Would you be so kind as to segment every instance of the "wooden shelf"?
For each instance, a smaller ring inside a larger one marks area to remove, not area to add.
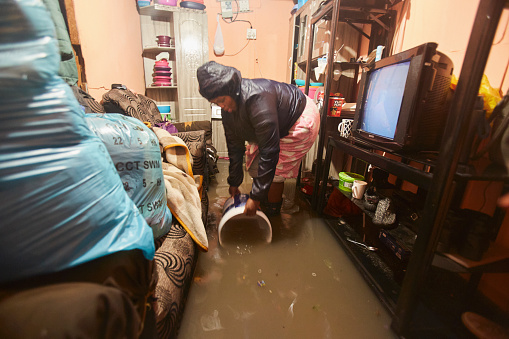
[[[509,174],[507,170],[504,166],[498,164],[492,163],[486,158],[482,158],[469,165],[459,164],[455,175],[456,179],[470,180],[487,181],[502,181],[508,184],[509,180]]]
[[[455,272],[473,273],[478,272],[502,273],[509,272],[509,248],[504,247],[501,245],[496,243],[492,243],[484,255],[481,260],[476,261],[465,258],[455,253],[445,253],[441,255],[436,254],[432,265],[439,267]],[[448,262],[444,260],[450,260]]]
[[[425,189],[429,189],[433,178],[433,174],[413,167],[401,162],[385,157],[382,155],[374,152],[373,148],[368,144],[364,144],[356,140],[348,140],[340,138],[330,137],[329,136],[328,147],[339,149],[355,157],[382,169],[416,185]],[[426,159],[420,159],[416,157],[406,157],[406,159],[420,162],[422,162]],[[404,155],[394,153],[395,155],[402,156]]]
[[[390,267],[386,262],[380,259],[380,250],[376,252],[368,251],[357,245],[350,243],[345,239],[350,238],[359,241],[363,241],[361,235],[347,222],[342,218],[337,219],[324,219],[331,231],[335,234],[338,241],[366,281],[372,288],[379,299],[384,305],[388,311],[392,313],[396,307],[397,300],[400,289],[400,285],[396,280],[394,274],[394,267]]]
[[[481,259],[477,261],[466,258],[456,253],[435,253],[432,265],[452,272],[461,273],[474,273],[478,272],[491,273],[502,273],[509,272],[509,248],[493,242]],[[416,233],[400,223],[396,229],[386,231],[390,234],[410,252],[413,248],[413,243],[416,237]],[[352,198],[351,193],[339,190],[342,194],[353,202],[357,206],[372,220],[374,216],[374,212],[366,210],[363,205],[363,200]],[[401,228],[401,232],[397,231]],[[361,255],[363,252],[359,252]]]
[[[158,4],[154,4],[154,5],[145,6],[140,8],[140,14],[143,15],[158,16],[164,16],[172,12],[193,12],[202,13],[205,11],[203,10],[193,9],[180,7],[176,6],[171,6]]]
[[[147,87],[145,88],[147,89],[177,89],[177,86],[149,86]]]
[[[143,49],[142,54],[144,71],[145,91],[148,97],[159,102],[173,102],[172,109],[172,118],[181,121],[189,121],[202,120],[208,116],[210,120],[210,105],[206,99],[197,97],[193,94],[198,92],[198,84],[196,80],[196,69],[208,60],[208,41],[207,16],[205,11],[155,4],[140,8],[141,44]],[[168,69],[171,73],[172,80],[163,85],[167,86],[156,86],[154,79],[155,61],[164,56],[169,62]],[[169,43],[173,46],[163,47],[158,45],[157,38],[160,34],[173,38]],[[193,49],[186,48],[186,45],[178,42],[193,40]]]
[[[146,6],[140,8],[140,14],[143,15],[148,15],[152,16],[163,15],[168,12],[175,12],[180,10],[180,8],[176,6],[171,6],[156,4],[152,5]]]
[[[359,62],[348,62],[342,61],[344,62],[339,62],[335,61],[333,65],[338,65],[342,70],[351,69],[355,69],[355,68],[360,66],[365,65],[365,63]],[[318,66],[318,59],[324,56],[322,55],[323,56],[316,57],[311,60],[311,68],[314,68]],[[307,60],[306,60],[299,62],[298,65],[303,71],[305,71]]]
[[[154,46],[150,46],[148,47],[144,47],[143,52],[143,53],[148,54],[154,54],[156,55],[160,53],[165,52],[174,53],[175,51],[175,47],[164,47]]]

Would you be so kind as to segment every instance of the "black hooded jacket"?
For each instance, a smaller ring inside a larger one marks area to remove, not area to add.
[[[199,67],[197,74],[202,96],[209,100],[226,95],[233,97],[237,104],[237,111],[230,113],[222,110],[222,120],[224,128],[230,161],[228,183],[232,186],[238,187],[243,182],[243,158],[245,151],[245,141],[258,144],[260,155],[258,171],[258,176],[254,178],[250,198],[260,201],[265,199],[274,177],[280,150],[280,139],[288,135],[290,129],[301,115],[306,105],[306,97],[296,86],[265,79],[243,79],[237,69],[211,61]]]

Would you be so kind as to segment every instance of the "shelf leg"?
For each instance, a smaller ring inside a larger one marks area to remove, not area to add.
[[[466,290],[466,294],[469,296],[471,296],[475,293],[477,289],[479,284],[482,277],[482,272],[475,272],[477,273],[472,273],[470,278],[467,284]]]
[[[323,165],[321,179],[322,184],[320,186],[320,177],[316,176],[315,178],[315,182],[313,194],[312,203],[313,208],[317,211],[317,213],[321,215],[324,207],[324,203],[327,186],[328,175],[332,157],[333,150],[333,146],[331,142],[327,142],[327,149],[326,154],[325,161]],[[316,203],[316,198],[318,200]]]

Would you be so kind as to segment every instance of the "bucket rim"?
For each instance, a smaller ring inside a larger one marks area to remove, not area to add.
[[[222,217],[220,222],[218,226],[218,236],[219,242],[222,247],[223,243],[221,230],[226,223],[228,221],[234,217],[243,214],[244,210],[244,206],[240,206],[231,209],[226,212]],[[265,221],[268,226],[268,233],[265,240],[266,243],[271,243],[272,239],[272,229],[271,224],[267,216],[261,211],[257,210],[255,216],[250,217],[246,216],[246,218],[261,218]]]

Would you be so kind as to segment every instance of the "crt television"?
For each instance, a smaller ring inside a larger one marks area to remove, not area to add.
[[[355,140],[363,141],[379,149],[391,151],[437,151],[439,147],[446,121],[450,96],[450,86],[453,69],[453,63],[447,56],[437,51],[437,43],[426,43],[406,51],[387,57],[375,63],[373,67],[363,73],[360,84],[354,119],[352,127],[352,135]]]

